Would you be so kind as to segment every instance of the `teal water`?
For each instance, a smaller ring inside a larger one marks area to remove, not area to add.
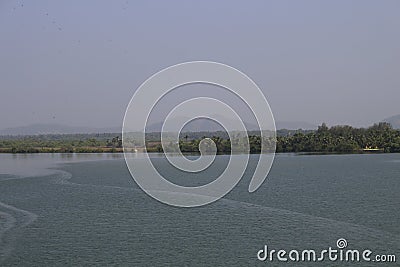
[[[400,259],[400,154],[360,155],[277,155],[269,176],[259,190],[251,194],[247,192],[252,170],[257,162],[257,156],[252,154],[248,170],[238,185],[224,198],[207,206],[196,208],[176,208],[158,202],[141,191],[130,176],[122,155],[115,154],[83,155],[42,154],[36,155],[4,155],[0,156],[0,266],[103,266],[108,265],[139,266],[276,266],[279,262],[261,262],[257,260],[257,252],[265,245],[278,250],[325,249],[330,246],[336,247],[336,239],[345,238],[352,249],[369,249],[378,254],[396,254]],[[190,177],[172,168],[164,158],[155,156],[153,160],[158,169],[172,181],[184,185],[198,185],[207,183],[221,173],[227,162],[228,156],[218,156],[216,161],[210,169]],[[342,266],[346,264],[325,262],[320,266]],[[300,263],[296,265],[319,265],[316,263]],[[362,262],[357,266],[376,266]],[[379,266],[398,266],[396,262]],[[293,262],[280,264],[293,267]]]

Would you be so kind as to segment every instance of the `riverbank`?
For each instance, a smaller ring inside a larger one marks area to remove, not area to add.
[[[70,149],[60,148],[29,148],[14,150],[11,148],[0,148],[0,154],[40,154],[38,153],[47,154],[55,154],[59,153],[74,154],[86,154],[90,153],[94,154],[103,153],[124,153],[123,148],[117,148],[95,147],[88,147],[86,148],[74,148]],[[309,155],[319,155],[352,154],[370,154],[393,153],[400,153],[400,152],[385,152],[382,150],[376,151],[360,150],[355,151],[331,152],[320,152],[316,151],[306,152],[275,152],[277,153],[286,154]],[[201,155],[197,150],[192,152],[184,152],[183,155]],[[156,151],[148,151],[148,153],[152,154],[156,154],[163,153]],[[228,155],[231,153],[217,153],[220,155]],[[258,152],[250,152],[250,154],[261,154]],[[131,153],[135,153],[135,151],[131,151]]]
[[[271,137],[261,140],[260,132],[248,132],[248,139],[250,154],[261,154],[261,143],[268,143],[272,151],[275,143],[277,153],[344,153],[348,154],[361,153],[400,153],[400,130],[394,129],[387,123],[380,123],[367,128],[354,128],[350,126],[334,126],[329,128],[324,123],[315,131],[295,130],[297,131],[278,130],[275,137]],[[123,152],[122,143],[122,136],[117,133],[112,134],[87,134],[20,136],[0,136],[0,153],[118,153]],[[210,138],[215,144],[219,154],[231,154],[231,141],[225,132],[218,132],[189,132],[181,133],[179,146],[182,153],[199,153],[199,143],[205,138]],[[148,152],[163,153],[163,148],[160,141],[160,133],[146,133],[146,148]],[[135,144],[135,133],[131,135],[127,134],[128,142]],[[132,145],[129,149],[140,152],[145,148]],[[246,143],[245,140],[237,140],[241,143]]]
[[[7,148],[0,148],[0,153],[22,154],[27,153],[122,153],[124,149],[120,148],[100,147],[74,147],[70,148],[60,147],[36,147],[16,148],[9,147]]]

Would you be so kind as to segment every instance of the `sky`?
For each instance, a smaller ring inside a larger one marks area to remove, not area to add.
[[[303,121],[315,124],[325,122],[329,125],[344,124],[367,126],[393,115],[400,114],[400,1],[340,1],[172,1],[22,1],[0,0],[0,129],[39,123],[55,123],[75,126],[108,127],[120,126],[128,103],[136,89],[150,76],[166,67],[187,61],[208,60],[227,64],[247,74],[261,88],[271,107],[276,121]],[[207,86],[186,91],[182,89],[178,95],[188,94],[185,98],[214,91]],[[177,98],[168,97],[166,106],[173,107]],[[239,113],[248,113],[246,109],[239,108]],[[167,109],[161,107],[161,114]]]

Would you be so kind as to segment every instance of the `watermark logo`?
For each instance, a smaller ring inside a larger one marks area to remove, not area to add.
[[[267,244],[263,249],[259,250],[257,254],[257,259],[260,261],[265,261],[272,262],[276,261],[281,262],[320,262],[324,261],[341,262],[372,262],[381,263],[396,262],[396,255],[392,254],[375,254],[369,249],[360,250],[354,249],[348,249],[348,243],[346,239],[341,238],[336,241],[336,248],[329,247],[319,251],[313,249],[297,250],[292,250],[288,251],[283,249],[275,250],[277,249],[269,249]]]
[[[149,116],[157,103],[166,95],[178,87],[198,83],[209,84],[221,87],[242,100],[251,110],[256,120],[260,131],[261,152],[248,189],[250,193],[258,189],[267,176],[274,159],[276,144],[276,132],[274,119],[269,105],[263,93],[249,77],[235,68],[220,63],[204,61],[197,61],[179,64],[169,67],[157,73],[144,82],[135,92],[128,106],[125,114],[122,132],[125,161],[134,180],[148,195],[166,204],[181,207],[192,207],[201,206],[216,201],[232,190],[242,177],[247,167],[250,152],[249,139],[245,125],[239,114],[232,107],[220,100],[209,97],[197,97],[182,102],[175,106],[166,117],[161,130],[161,144],[165,155],[168,160],[175,168],[190,173],[204,171],[214,162],[217,151],[217,147],[213,140],[208,138],[202,140],[199,145],[200,156],[194,160],[190,160],[182,154],[179,148],[179,135],[185,125],[194,119],[203,118],[215,121],[227,131],[231,145],[231,154],[228,164],[222,174],[213,181],[205,185],[193,187],[180,186],[169,181],[162,176],[154,166],[146,149],[146,127]],[[143,155],[141,160],[134,159],[131,154],[139,148]],[[177,121],[181,126],[177,130]]]
[[[343,238],[339,238],[336,243],[336,244],[339,249],[343,249],[347,247],[348,243],[347,245],[347,240]]]

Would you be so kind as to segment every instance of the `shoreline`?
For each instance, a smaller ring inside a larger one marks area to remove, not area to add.
[[[9,151],[4,151],[4,149],[0,149],[0,154],[123,154],[124,152],[121,148],[118,148],[113,150],[111,149],[106,150],[96,149],[86,151],[82,150],[76,151],[66,151],[60,150],[59,152],[56,148],[54,151],[48,151],[51,149],[46,149],[42,151],[13,152]],[[400,152],[395,152],[373,151],[341,151],[343,152],[337,151],[332,152],[310,151],[305,152],[301,151],[296,152],[275,152],[275,154],[284,154],[307,155],[341,155],[364,154],[399,154]],[[197,156],[201,154],[197,152],[184,152],[181,154],[188,156]],[[162,152],[158,152],[152,151],[146,153],[150,154],[165,154]],[[139,155],[144,153],[142,152],[125,152],[130,154],[137,154]],[[215,155],[232,155],[229,153],[218,153]],[[249,155],[259,155],[262,153],[254,153],[250,152]],[[246,154],[244,153],[234,153],[234,155]],[[264,154],[270,154],[269,152]]]

